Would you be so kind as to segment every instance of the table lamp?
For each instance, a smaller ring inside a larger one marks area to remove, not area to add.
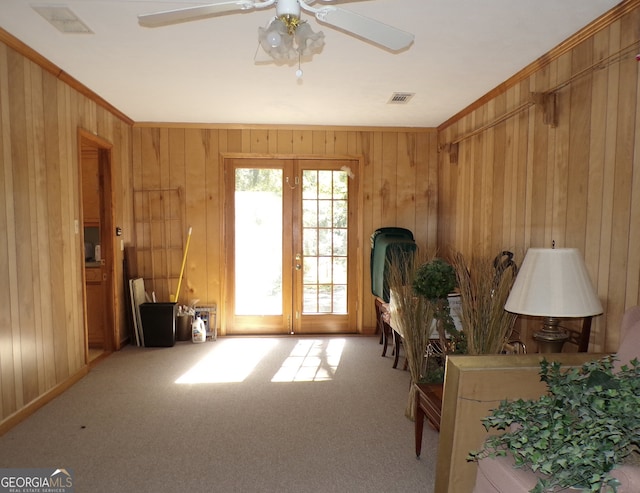
[[[585,265],[579,251],[574,248],[551,249],[537,248],[530,248],[527,252],[504,308],[508,312],[525,315],[544,317],[542,329],[533,334],[533,339],[539,343],[539,352],[544,353],[561,352],[563,344],[569,337],[567,332],[559,326],[560,320],[566,318],[582,318],[602,314],[603,308],[591,282]]]

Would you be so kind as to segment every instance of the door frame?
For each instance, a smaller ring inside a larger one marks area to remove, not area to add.
[[[219,331],[220,335],[226,335],[227,316],[226,311],[226,302],[229,291],[229,285],[224,272],[224,266],[229,260],[229,255],[234,254],[224,247],[229,243],[225,237],[228,225],[225,212],[230,203],[225,184],[225,174],[228,160],[238,159],[257,160],[316,160],[320,161],[335,160],[348,160],[357,162],[357,169],[351,171],[362,179],[363,156],[344,154],[271,154],[249,153],[220,153],[219,180],[222,206],[220,227],[219,244],[222,257],[220,276],[221,280],[221,301],[218,308],[219,316]],[[353,286],[356,299],[354,304],[356,311],[355,318],[355,334],[362,333],[364,276],[363,213],[364,198],[362,193],[363,187],[361,183],[355,191],[357,207],[360,212],[354,225],[356,246],[356,269],[357,275]]]
[[[115,305],[116,295],[114,276],[115,278],[115,263],[116,255],[113,237],[114,225],[112,170],[112,143],[82,128],[78,128],[77,137],[79,208],[79,220],[81,251],[84,252],[84,220],[82,182],[83,164],[82,153],[83,147],[89,147],[97,149],[101,176],[100,184],[102,197],[101,204],[101,221],[100,236],[102,256],[107,259],[103,271],[106,275],[105,284],[105,305],[104,344],[103,353],[112,353],[116,346]],[[84,260],[84,253],[81,257],[82,261],[82,299],[84,328],[84,342],[85,364],[90,363],[89,354],[87,308],[86,279]]]

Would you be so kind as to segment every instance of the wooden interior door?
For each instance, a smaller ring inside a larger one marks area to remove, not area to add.
[[[85,252],[83,260],[85,287],[84,292],[85,322],[85,357],[87,362],[101,352],[111,352],[115,345],[115,326],[113,318],[114,308],[113,260],[114,256],[112,196],[111,177],[111,149],[110,144],[91,134],[79,131],[79,158],[81,182],[82,216],[82,241]]]
[[[348,170],[356,168],[357,162],[323,159],[225,158],[225,326],[227,334],[347,333],[356,331],[356,247],[355,229],[357,186],[354,173]]]

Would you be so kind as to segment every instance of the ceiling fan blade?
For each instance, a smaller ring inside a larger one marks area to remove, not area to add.
[[[323,3],[337,4],[348,3],[352,3],[360,1],[369,1],[367,0],[319,0]],[[306,3],[312,3],[318,0],[313,0],[312,2],[310,1]]]
[[[197,20],[235,11],[249,10],[255,7],[255,0],[225,0],[215,3],[204,5],[177,9],[147,14],[142,14],[138,16],[138,21],[141,26],[146,27],[159,27],[189,21]]]
[[[348,10],[335,7],[324,7],[317,10],[315,15],[319,21],[328,24],[346,32],[351,33],[393,51],[398,51],[408,47],[414,42],[414,35],[383,23]]]

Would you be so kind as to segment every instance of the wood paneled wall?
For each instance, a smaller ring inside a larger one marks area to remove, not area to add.
[[[133,125],[133,190],[164,190],[178,188],[182,190],[184,218],[183,243],[188,225],[193,229],[179,301],[183,303],[199,298],[201,305],[216,303],[221,306],[222,264],[225,241],[222,222],[223,214],[221,172],[221,155],[228,153],[243,153],[249,155],[307,156],[312,155],[349,155],[363,158],[361,183],[363,192],[362,198],[360,252],[362,256],[362,275],[359,281],[363,283],[362,316],[362,332],[371,332],[375,327],[375,312],[370,287],[369,259],[370,251],[370,236],[376,228],[387,226],[401,226],[412,230],[420,246],[435,249],[437,226],[437,138],[435,130],[395,129],[287,128],[209,128]],[[155,268],[159,279],[166,278],[161,269],[176,271],[180,258],[168,251],[171,261],[152,269],[148,251],[152,237],[140,224],[155,213],[142,207],[136,207],[135,216],[137,230],[137,273],[148,279]],[[168,288],[162,282],[150,282],[151,288],[166,299],[176,289],[174,280]],[[154,206],[160,209],[163,199],[157,198]],[[164,243],[175,244],[172,236]]]
[[[115,216],[125,231],[132,232],[130,125],[59,78],[60,70],[53,66],[31,60],[38,57],[24,48],[29,57],[11,47],[20,44],[2,30],[0,36],[0,232],[0,295],[3,306],[0,312],[0,434],[19,412],[38,404],[86,372],[84,324],[84,310],[82,305],[84,253],[79,232],[74,226],[80,219],[80,198],[78,128],[82,128],[112,143],[112,164]],[[124,308],[119,305],[116,319],[118,339],[124,336]],[[115,261],[114,275],[122,279],[122,254]],[[122,282],[117,281],[117,296],[123,299]]]
[[[640,302],[640,103],[639,64],[635,59],[640,43],[640,9],[637,2],[626,2],[616,19],[584,36],[571,48],[556,56],[547,56],[535,71],[445,124],[439,130],[439,142],[443,150],[458,142],[458,163],[451,162],[449,152],[440,153],[438,246],[442,249],[454,249],[470,255],[474,250],[493,253],[507,248],[522,255],[530,247],[571,247],[581,250],[605,309],[605,315],[594,319],[590,351],[616,351],[618,344],[618,330],[623,310]],[[545,123],[544,104],[530,104],[531,92],[555,95],[557,99],[557,127]]]

